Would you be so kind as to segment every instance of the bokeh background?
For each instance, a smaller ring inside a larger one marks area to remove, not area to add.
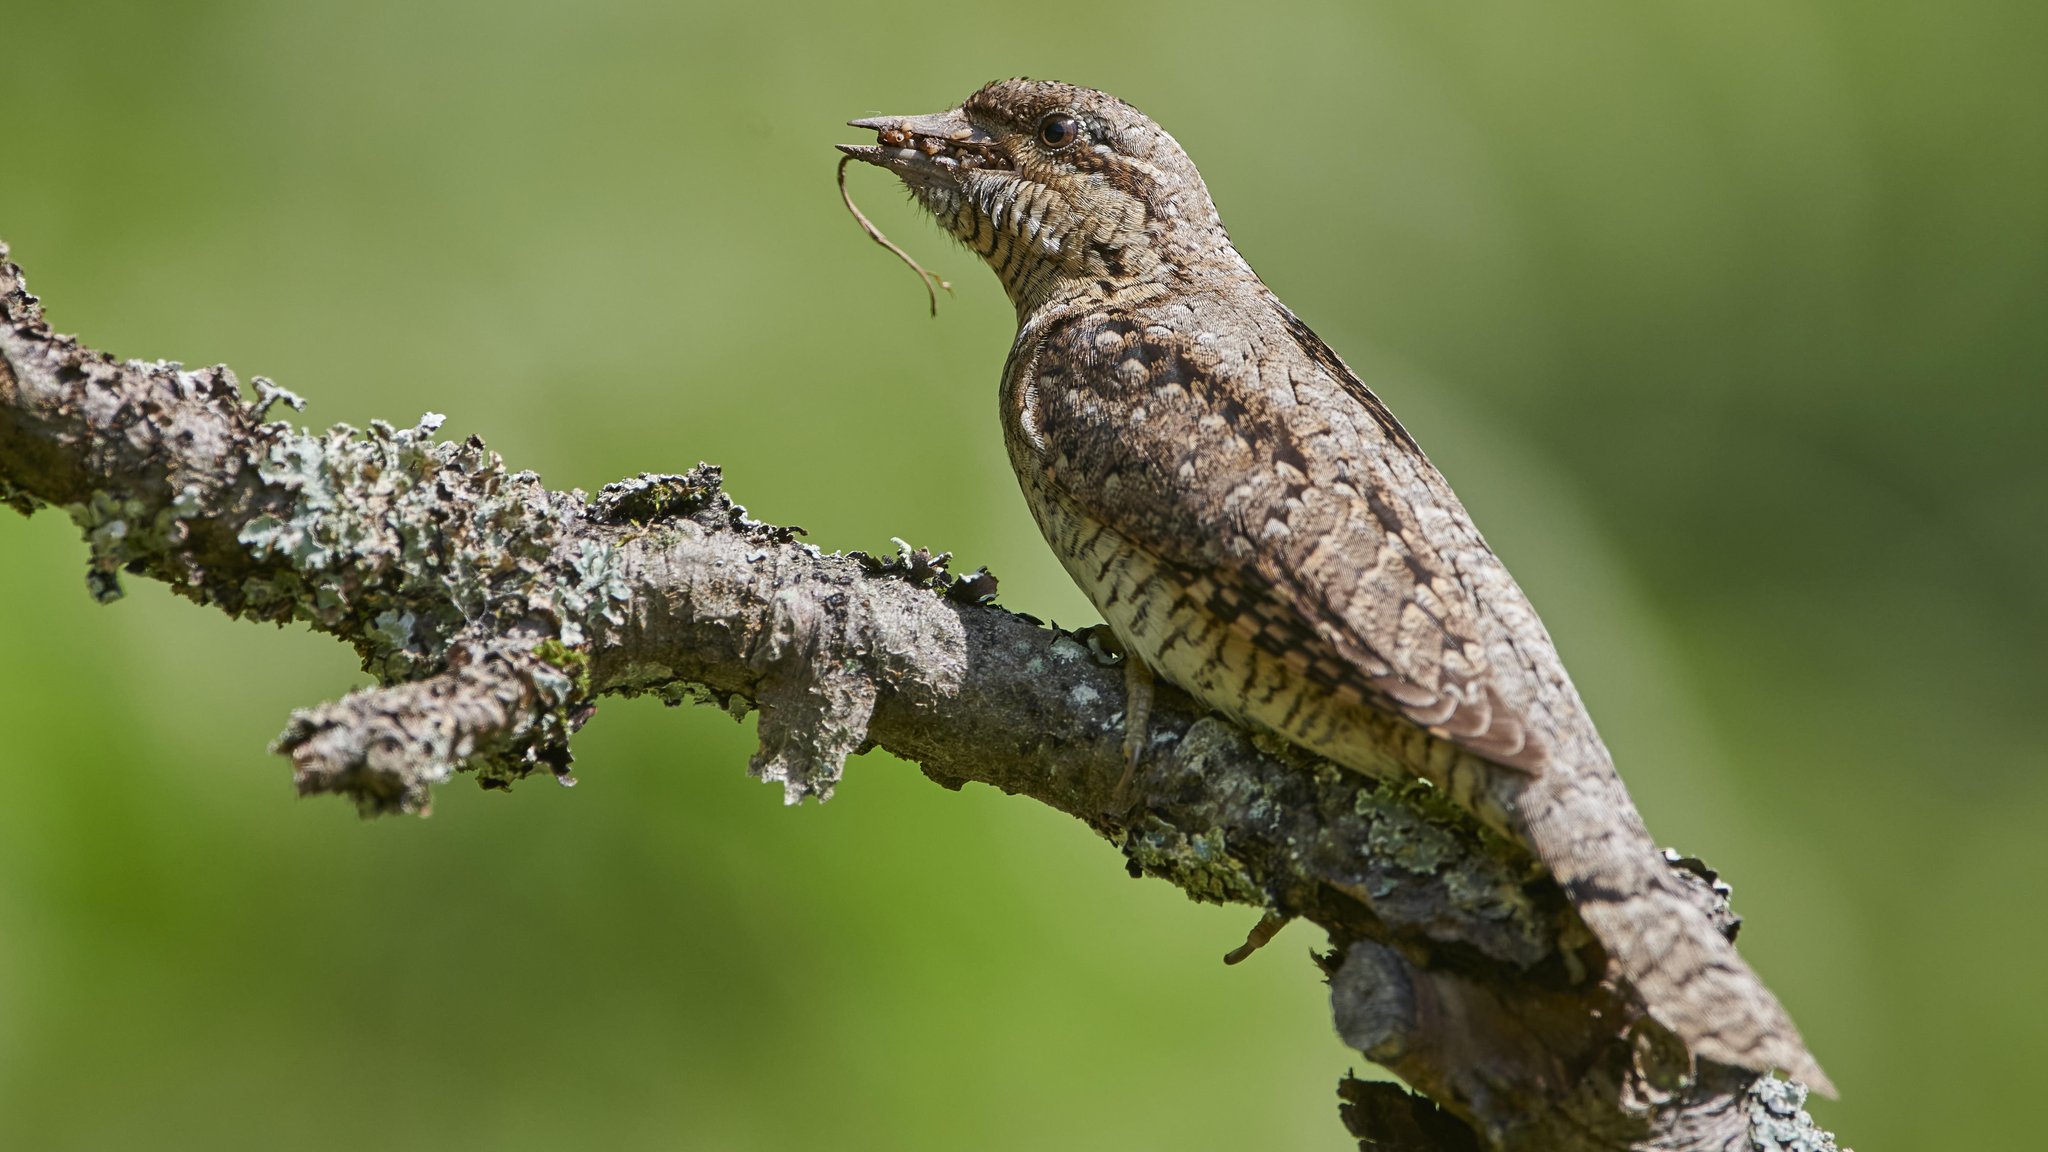
[[[409,421],[431,408],[562,488],[714,460],[758,516],[806,525],[824,547],[883,549],[897,535],[997,570],[1007,604],[1076,625],[1093,618],[1040,545],[1002,460],[993,396],[1014,321],[994,279],[915,215],[879,172],[851,174],[872,216],[959,288],[933,321],[910,274],[862,237],[837,203],[831,171],[847,117],[944,108],[987,79],[1025,73],[1103,86],[1154,114],[1192,151],[1247,257],[1404,415],[1544,610],[1654,830],[1733,879],[1747,954],[1784,996],[1845,1095],[1815,1111],[1864,1151],[2007,1146],[2032,1118],[2048,1051],[2041,909],[2048,493],[2048,84],[2040,3],[1681,2],[848,5],[403,0],[0,2],[0,228],[59,327],[120,355],[233,365],[309,396],[308,422]],[[610,701],[577,743],[581,788],[445,789],[432,819],[362,824],[343,804],[297,801],[267,744],[289,712],[362,682],[337,643],[229,621],[140,580],[110,609],[89,602],[76,530],[49,514],[0,517],[0,1138],[6,1148],[1342,1148],[1331,1087],[1347,1066],[1298,927],[1241,970],[1216,962],[1253,920],[1124,876],[1116,853],[1072,821],[979,788],[950,795],[882,754],[857,761],[833,804],[793,811],[742,773],[751,731],[714,712]]]

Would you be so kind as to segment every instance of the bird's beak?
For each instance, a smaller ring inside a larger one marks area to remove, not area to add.
[[[973,123],[958,109],[941,113],[911,117],[885,116],[850,121],[848,126],[876,132],[878,143],[871,145],[836,145],[847,156],[888,169],[907,180],[954,178],[965,169],[1008,166],[994,138]]]

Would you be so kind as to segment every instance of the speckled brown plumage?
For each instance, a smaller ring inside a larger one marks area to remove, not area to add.
[[[1477,755],[1452,759],[1435,784],[1494,827],[1532,846],[1651,1011],[1700,1057],[1761,1071],[1776,1067],[1831,1090],[1783,1008],[1724,938],[1680,892],[1633,806],[1539,618],[1422,450],[1351,370],[1264,286],[1229,241],[1198,172],[1172,137],[1128,105],[1091,89],[1022,80],[989,85],[946,114],[860,120],[881,142],[845,151],[896,172],[944,227],[986,259],[1014,300],[1020,324],[999,393],[1006,446],[1029,506],[1056,553],[1133,656],[1215,709],[1361,772],[1385,771],[1362,726],[1371,709],[1392,710]]]

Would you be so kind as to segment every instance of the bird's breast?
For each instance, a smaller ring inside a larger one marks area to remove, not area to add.
[[[1142,659],[1153,671],[1211,708],[1243,724],[1271,731],[1302,747],[1361,771],[1383,776],[1393,771],[1373,733],[1375,714],[1359,696],[1334,691],[1305,672],[1302,654],[1262,644],[1257,619],[1226,616],[1216,611],[1217,593],[1212,577],[1160,561],[1113,529],[1070,504],[1036,470],[1019,474],[1026,501],[1054,553],[1133,658]]]

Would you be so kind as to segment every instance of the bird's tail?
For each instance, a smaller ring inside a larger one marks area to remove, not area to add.
[[[1704,913],[1685,893],[1651,838],[1612,768],[1604,764],[1587,773],[1554,763],[1524,791],[1517,805],[1531,843],[1654,1018],[1675,1033],[1695,1056],[1764,1073],[1778,1068],[1832,1099],[1836,1092],[1780,1003]]]

